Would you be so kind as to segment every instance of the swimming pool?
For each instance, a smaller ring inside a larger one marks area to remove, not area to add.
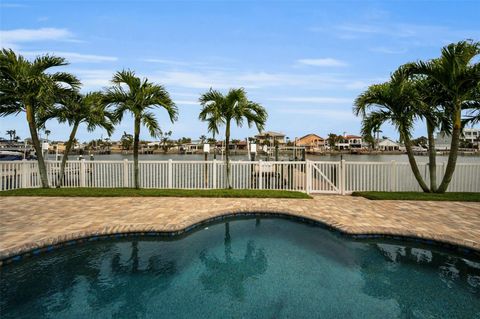
[[[175,238],[137,237],[115,240],[106,240],[69,247],[5,266],[1,270],[0,303],[2,318],[240,318],[437,318],[477,318],[480,313],[480,261],[454,255],[436,248],[420,246],[412,242],[396,242],[381,240],[358,241],[317,226],[279,218],[250,218],[230,220],[206,226],[189,234]]]

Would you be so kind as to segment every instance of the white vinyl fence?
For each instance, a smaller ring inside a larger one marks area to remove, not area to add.
[[[354,162],[338,161],[334,162],[314,161],[297,162],[231,161],[231,185],[236,189],[292,190],[310,193],[321,193],[344,194],[356,191],[421,191],[412,173],[409,164],[404,162]],[[222,161],[139,161],[140,188],[199,189],[214,189],[227,187],[226,164]],[[62,187],[94,187],[109,188],[134,186],[133,169],[133,161],[68,161]],[[41,186],[37,162],[33,161],[13,161],[11,162],[0,162],[0,190],[6,190],[22,188],[35,188]],[[480,163],[458,163],[448,191],[469,192],[480,192]],[[50,186],[55,187],[60,169],[60,161],[46,161],[47,170]],[[418,163],[427,185],[429,181],[428,163]],[[445,163],[440,163],[437,167],[437,181],[440,182],[445,170]]]

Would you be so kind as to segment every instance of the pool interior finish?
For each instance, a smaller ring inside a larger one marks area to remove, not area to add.
[[[421,246],[413,242],[363,241],[354,240],[318,226],[284,219],[255,217],[247,219],[237,219],[209,225],[188,234],[171,239],[150,237],[133,237],[117,240],[107,240],[70,247],[1,267],[0,318],[270,318],[480,318],[480,260],[454,255],[434,247]]]

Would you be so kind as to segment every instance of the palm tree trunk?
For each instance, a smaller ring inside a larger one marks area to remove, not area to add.
[[[454,124],[451,137],[452,138],[450,150],[447,165],[444,176],[440,185],[437,190],[437,193],[445,193],[452,179],[455,170],[457,158],[460,139],[461,129],[461,110],[459,106],[454,115]]]
[[[409,162],[413,173],[417,181],[424,192],[430,192],[429,188],[428,187],[424,181],[422,177],[416,162],[411,145],[411,143],[410,139],[407,134],[403,133],[405,134],[400,133],[403,135],[403,139],[405,144],[406,149]]]
[[[216,159],[216,143],[215,136],[215,132],[212,133],[213,137],[214,146],[213,149],[213,157],[215,161]]]
[[[226,162],[227,188],[230,189],[232,188],[231,183],[231,171],[229,155],[230,134],[230,120],[227,120],[226,123],[226,128],[225,132],[226,136],[225,147],[226,147],[225,152],[226,158]]]
[[[134,146],[133,150],[134,166],[134,182],[135,188],[139,189],[139,171],[138,156],[139,144],[140,124],[140,119],[139,117],[135,117],[134,130]]]
[[[26,105],[26,114],[33,145],[36,153],[38,165],[42,188],[49,188],[49,186],[46,167],[42,152],[42,150],[38,136],[36,124],[32,106],[30,105]]]
[[[57,181],[57,188],[59,188],[64,185],[63,184],[64,177],[66,164],[68,157],[68,155],[72,147],[79,124],[80,123],[76,122],[74,124],[64,151],[61,164],[60,171]]]
[[[434,131],[434,127],[433,123],[430,122],[432,121],[427,120],[427,132],[428,138],[429,164],[430,186],[430,191],[432,192],[436,192],[437,187],[436,182],[436,153],[435,146]]]

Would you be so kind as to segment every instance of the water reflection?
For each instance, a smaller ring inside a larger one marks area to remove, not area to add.
[[[264,318],[389,318],[393,317],[410,318],[474,318],[480,311],[480,262],[418,245],[414,247],[396,242],[355,241],[318,227],[280,219],[252,218],[213,225],[183,237],[171,240],[135,237],[117,241],[105,241],[73,247],[30,259],[1,269],[0,296],[0,318],[161,318],[202,316],[209,318],[251,317]]]
[[[370,251],[365,251],[365,255],[361,259],[360,271],[365,282],[363,290],[366,294],[383,300],[392,299],[396,301],[400,307],[403,315],[409,318],[433,318],[441,315],[446,318],[458,316],[457,310],[451,308],[439,309],[439,299],[447,303],[451,297],[453,289],[467,289],[473,294],[480,294],[480,264],[440,252],[433,253],[429,250],[390,244],[371,244],[380,253],[376,256]],[[471,299],[457,298],[455,302],[457,307],[469,309],[469,313],[475,313],[478,304],[473,304]],[[411,267],[422,263],[421,267]],[[479,315],[480,309],[477,308]]]
[[[245,296],[245,283],[247,279],[256,277],[266,272],[267,268],[267,259],[263,249],[256,249],[253,240],[248,241],[245,253],[242,258],[235,257],[232,251],[232,242],[230,234],[230,225],[227,221],[225,225],[224,252],[224,258],[223,260],[213,255],[208,255],[207,251],[203,250],[200,254],[200,259],[204,266],[206,271],[200,277],[200,281],[206,290],[215,293],[219,293],[225,290],[232,296],[238,299],[243,300]],[[260,226],[258,218],[255,226]]]

